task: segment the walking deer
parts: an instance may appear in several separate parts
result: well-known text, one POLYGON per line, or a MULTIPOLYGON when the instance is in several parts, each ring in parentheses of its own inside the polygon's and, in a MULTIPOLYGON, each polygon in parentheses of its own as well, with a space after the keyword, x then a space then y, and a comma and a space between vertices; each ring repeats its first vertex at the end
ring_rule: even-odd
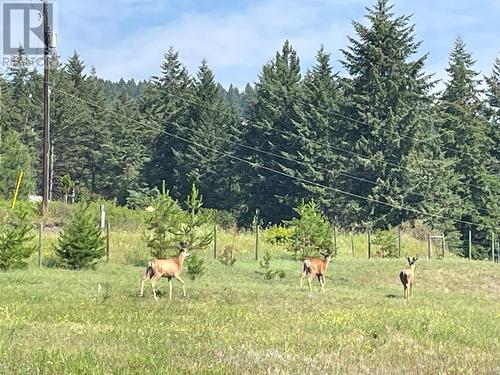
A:
POLYGON ((151 283, 154 297, 157 301, 158 299, 155 288, 156 284, 163 277, 167 277, 169 284, 169 299, 172 300, 172 278, 177 279, 182 285, 184 298, 186 295, 185 283, 180 276, 183 270, 183 264, 185 259, 189 254, 187 246, 182 242, 177 248, 179 249, 179 256, 167 259, 153 259, 149 261, 141 284, 140 296, 143 297, 144 287, 144 283, 149 276, 151 283))
POLYGON ((411 259, 407 255, 407 261, 408 259, 409 266, 404 269, 400 273, 400 279, 404 287, 403 292, 403 297, 408 299, 411 294, 412 296, 412 291, 415 280, 415 276, 414 272, 415 268, 415 264, 418 259, 418 253, 417 256, 411 259))
POLYGON ((328 251, 319 253, 323 256, 323 259, 308 257, 303 261, 303 270, 300 276, 300 287, 302 290, 303 284, 303 280, 306 276, 309 287, 309 290, 312 291, 311 280, 316 276, 320 284, 320 291, 324 293, 325 279, 325 275, 329 264, 331 259, 331 254, 328 251))

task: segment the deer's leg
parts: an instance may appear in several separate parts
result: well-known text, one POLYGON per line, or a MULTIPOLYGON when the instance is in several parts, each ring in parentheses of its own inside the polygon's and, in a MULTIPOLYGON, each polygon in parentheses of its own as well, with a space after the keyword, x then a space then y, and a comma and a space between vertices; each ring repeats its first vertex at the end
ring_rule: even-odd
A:
POLYGON ((314 276, 315 275, 311 274, 307 277, 308 287, 309 285, 309 291, 312 292, 311 280, 312 280, 314 276))
POLYGON ((172 300, 172 277, 168 277, 169 289, 169 300, 172 300))
POLYGON ((186 294, 185 283, 181 278, 180 276, 175 276, 176 279, 180 282, 181 282, 183 290, 183 296, 186 297, 186 294))
POLYGON ((303 287, 303 279, 306 275, 306 273, 305 272, 301 272, 300 277, 300 288, 302 291, 303 287))
POLYGON ((325 279, 324 275, 321 275, 322 284, 322 288, 324 289, 326 285, 325 279))
POLYGON ((323 275, 316 275, 318 279, 318 281, 320 285, 320 290, 322 293, 323 289, 322 276, 323 275))
POLYGON ((161 277, 161 274, 157 273, 151 279, 151 284, 153 292, 154 297, 158 302, 158 298, 156 292, 155 287, 158 281, 161 277))

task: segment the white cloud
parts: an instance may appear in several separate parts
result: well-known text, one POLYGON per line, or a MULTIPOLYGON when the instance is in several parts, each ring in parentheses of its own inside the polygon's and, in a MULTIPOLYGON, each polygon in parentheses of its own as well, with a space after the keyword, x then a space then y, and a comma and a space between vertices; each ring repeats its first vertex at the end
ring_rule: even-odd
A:
MULTIPOLYGON (((364 7, 373 5, 374 1, 366 0, 271 0, 255 2, 245 6, 235 3, 220 3, 216 10, 200 11, 192 4, 179 0, 158 1, 150 0, 120 0, 105 1, 89 0, 85 7, 79 2, 68 1, 61 5, 61 40, 63 55, 77 49, 89 66, 94 65, 101 76, 111 79, 128 78, 143 79, 158 73, 164 52, 171 46, 178 50, 183 61, 191 73, 195 72, 201 60, 205 57, 221 83, 227 85, 231 82, 241 86, 247 81, 255 80, 263 64, 272 58, 285 39, 289 39, 298 52, 304 71, 308 68, 321 44, 331 53, 335 70, 340 69, 337 59, 342 58, 338 50, 347 46, 347 35, 354 35, 350 20, 363 21, 364 7), (172 17, 164 20, 160 17, 172 17)), ((427 71, 444 79, 448 55, 457 34, 461 34, 478 62, 477 69, 488 73, 498 50, 497 34, 491 31, 500 21, 499 5, 482 0, 484 11, 480 5, 448 0, 441 2, 426 0, 415 2, 395 0, 394 14, 415 14, 413 20, 416 24, 417 40, 424 40, 420 53, 430 52, 427 71)))

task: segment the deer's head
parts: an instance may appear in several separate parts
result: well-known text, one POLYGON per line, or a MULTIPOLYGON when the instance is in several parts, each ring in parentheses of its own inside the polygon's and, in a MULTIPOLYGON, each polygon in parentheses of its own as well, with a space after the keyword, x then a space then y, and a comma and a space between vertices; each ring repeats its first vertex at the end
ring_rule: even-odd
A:
POLYGON ((409 266, 414 266, 416 262, 418 259, 418 253, 417 256, 412 258, 411 258, 407 256, 407 260, 409 264, 409 266))
POLYGON ((188 251, 189 249, 187 243, 183 242, 182 242, 177 245, 177 249, 179 250, 179 255, 184 255, 182 256, 186 257, 190 255, 188 251))

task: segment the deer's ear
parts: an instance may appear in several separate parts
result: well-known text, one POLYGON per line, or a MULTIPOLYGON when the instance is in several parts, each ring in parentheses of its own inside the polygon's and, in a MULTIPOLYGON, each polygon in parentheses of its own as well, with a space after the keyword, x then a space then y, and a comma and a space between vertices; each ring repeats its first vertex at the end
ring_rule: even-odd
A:
POLYGON ((411 262, 411 260, 408 256, 407 259, 410 264, 411 262))

